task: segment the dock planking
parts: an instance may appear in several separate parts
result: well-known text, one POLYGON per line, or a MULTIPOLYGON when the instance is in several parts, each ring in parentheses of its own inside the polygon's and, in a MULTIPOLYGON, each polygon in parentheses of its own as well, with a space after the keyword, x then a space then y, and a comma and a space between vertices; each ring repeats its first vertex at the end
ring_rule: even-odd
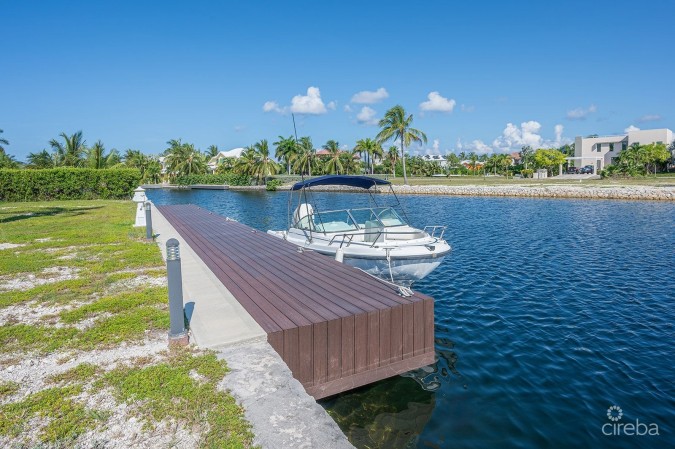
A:
POLYGON ((397 289, 359 270, 312 251, 299 251, 295 245, 193 205, 158 206, 161 213, 237 300, 266 332, 268 340, 309 394, 319 399, 434 363, 434 304, 432 298, 417 292, 411 297, 399 296, 397 289))

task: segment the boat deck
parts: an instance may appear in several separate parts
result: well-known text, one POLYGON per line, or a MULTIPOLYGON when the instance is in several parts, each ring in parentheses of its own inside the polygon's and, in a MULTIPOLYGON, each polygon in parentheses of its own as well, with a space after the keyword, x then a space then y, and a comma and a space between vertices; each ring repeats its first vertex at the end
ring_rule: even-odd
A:
POLYGON ((161 213, 236 299, 266 332, 268 340, 309 394, 319 399, 434 363, 434 304, 432 298, 417 292, 411 297, 400 296, 397 289, 359 270, 312 251, 299 251, 295 245, 193 205, 158 206, 161 213))

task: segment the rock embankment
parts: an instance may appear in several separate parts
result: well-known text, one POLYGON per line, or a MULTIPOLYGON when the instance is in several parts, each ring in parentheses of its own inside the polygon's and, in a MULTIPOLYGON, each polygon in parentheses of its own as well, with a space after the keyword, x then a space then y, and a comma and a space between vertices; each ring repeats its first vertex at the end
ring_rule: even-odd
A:
MULTIPOLYGON (((565 198, 600 199, 649 200, 671 201, 675 200, 675 187, 635 186, 584 186, 550 185, 541 186, 521 185, 477 186, 426 185, 428 186, 393 186, 396 194, 450 195, 455 196, 491 196, 514 197, 565 198)), ((380 189, 385 194, 386 189, 380 189)))
MULTIPOLYGON (((494 185, 490 186, 472 185, 418 185, 412 186, 396 185, 392 186, 396 194, 425 195, 470 196, 525 197, 546 198, 613 199, 675 201, 675 187, 667 186, 586 186, 578 185, 530 185, 518 184, 516 185, 494 185)), ((317 191, 364 192, 363 190, 349 187, 331 186, 318 186, 311 189, 317 191)), ((233 190, 264 190, 265 186, 239 186, 230 188, 233 190)), ((291 189, 289 184, 276 188, 281 191, 291 189)), ((389 193, 389 187, 380 187, 378 192, 389 193)))

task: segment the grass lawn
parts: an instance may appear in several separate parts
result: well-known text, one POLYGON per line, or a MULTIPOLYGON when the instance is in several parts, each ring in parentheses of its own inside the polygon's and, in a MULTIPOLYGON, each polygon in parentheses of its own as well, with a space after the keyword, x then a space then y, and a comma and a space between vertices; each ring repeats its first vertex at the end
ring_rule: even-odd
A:
POLYGON ((139 445, 189 447, 251 447, 252 435, 241 409, 230 395, 217 386, 227 372, 227 365, 212 353, 189 348, 167 351, 166 344, 169 323, 165 267, 157 244, 144 242, 145 228, 133 228, 134 204, 128 201, 64 201, 43 203, 0 203, 0 446, 24 447, 46 445, 58 447, 107 445, 130 446, 139 445))

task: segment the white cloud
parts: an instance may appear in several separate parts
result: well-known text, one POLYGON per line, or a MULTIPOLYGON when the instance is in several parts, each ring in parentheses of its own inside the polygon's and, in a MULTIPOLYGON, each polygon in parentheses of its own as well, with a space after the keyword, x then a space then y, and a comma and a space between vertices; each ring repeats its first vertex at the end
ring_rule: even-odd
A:
POLYGON ((330 101, 326 106, 327 108, 331 110, 335 110, 337 106, 337 102, 335 101, 330 101))
POLYGON ((539 133, 541 129, 540 123, 536 121, 522 122, 520 127, 510 123, 507 124, 501 135, 494 140, 492 145, 497 149, 506 151, 512 148, 519 148, 523 146, 528 145, 535 149, 542 147, 543 140, 539 133))
POLYGON ((246 129, 247 128, 243 125, 237 125, 234 127, 234 131, 238 133, 246 129))
POLYGON ((645 115, 638 119, 638 122, 644 123, 645 122, 655 121, 659 121, 663 118, 660 115, 656 114, 647 114, 649 115, 645 115))
POLYGON ((364 106, 361 110, 356 117, 358 122, 362 124, 375 125, 379 122, 375 116, 377 112, 368 106, 364 106))
POLYGON ((596 105, 592 104, 587 108, 578 107, 574 109, 567 112, 567 118, 570 120, 585 120, 588 115, 597 111, 596 105))
POLYGON ((473 112, 475 111, 475 107, 473 105, 469 105, 461 104, 461 111, 466 112, 473 112))
POLYGON ((326 113, 327 109, 322 100, 319 88, 311 86, 307 90, 307 95, 297 95, 292 98, 290 109, 292 113, 317 115, 326 113))
POLYGON ((428 100, 419 104, 419 106, 421 111, 430 112, 452 112, 457 102, 453 99, 448 99, 440 95, 439 91, 433 91, 428 94, 428 100))
POLYGON ((469 151, 473 151, 478 154, 489 154, 493 152, 493 148, 486 144, 481 140, 476 139, 466 146, 469 151))
POLYGON ((562 143, 562 136, 564 129, 563 125, 561 124, 556 124, 554 127, 555 138, 555 142, 559 147, 562 143))
POLYGON ((362 91, 354 94, 351 100, 352 103, 363 104, 372 104, 377 103, 389 97, 387 90, 382 87, 374 91, 362 91))
POLYGON ((440 144, 440 140, 438 139, 434 139, 432 147, 435 153, 439 153, 440 144))
POLYGON ((461 138, 458 138, 456 144, 456 150, 459 152, 461 152, 464 147, 463 142, 462 144, 461 138))
POLYGON ((345 105, 343 108, 344 111, 348 113, 351 113, 353 111, 350 105, 345 105))
POLYGON ((275 101, 268 101, 264 103, 263 107, 263 111, 266 112, 276 112, 281 113, 285 112, 285 108, 281 108, 277 102, 275 101))
POLYGON ((627 133, 635 131, 639 131, 640 129, 640 128, 633 126, 635 125, 631 125, 623 130, 625 131, 623 132, 627 133))

